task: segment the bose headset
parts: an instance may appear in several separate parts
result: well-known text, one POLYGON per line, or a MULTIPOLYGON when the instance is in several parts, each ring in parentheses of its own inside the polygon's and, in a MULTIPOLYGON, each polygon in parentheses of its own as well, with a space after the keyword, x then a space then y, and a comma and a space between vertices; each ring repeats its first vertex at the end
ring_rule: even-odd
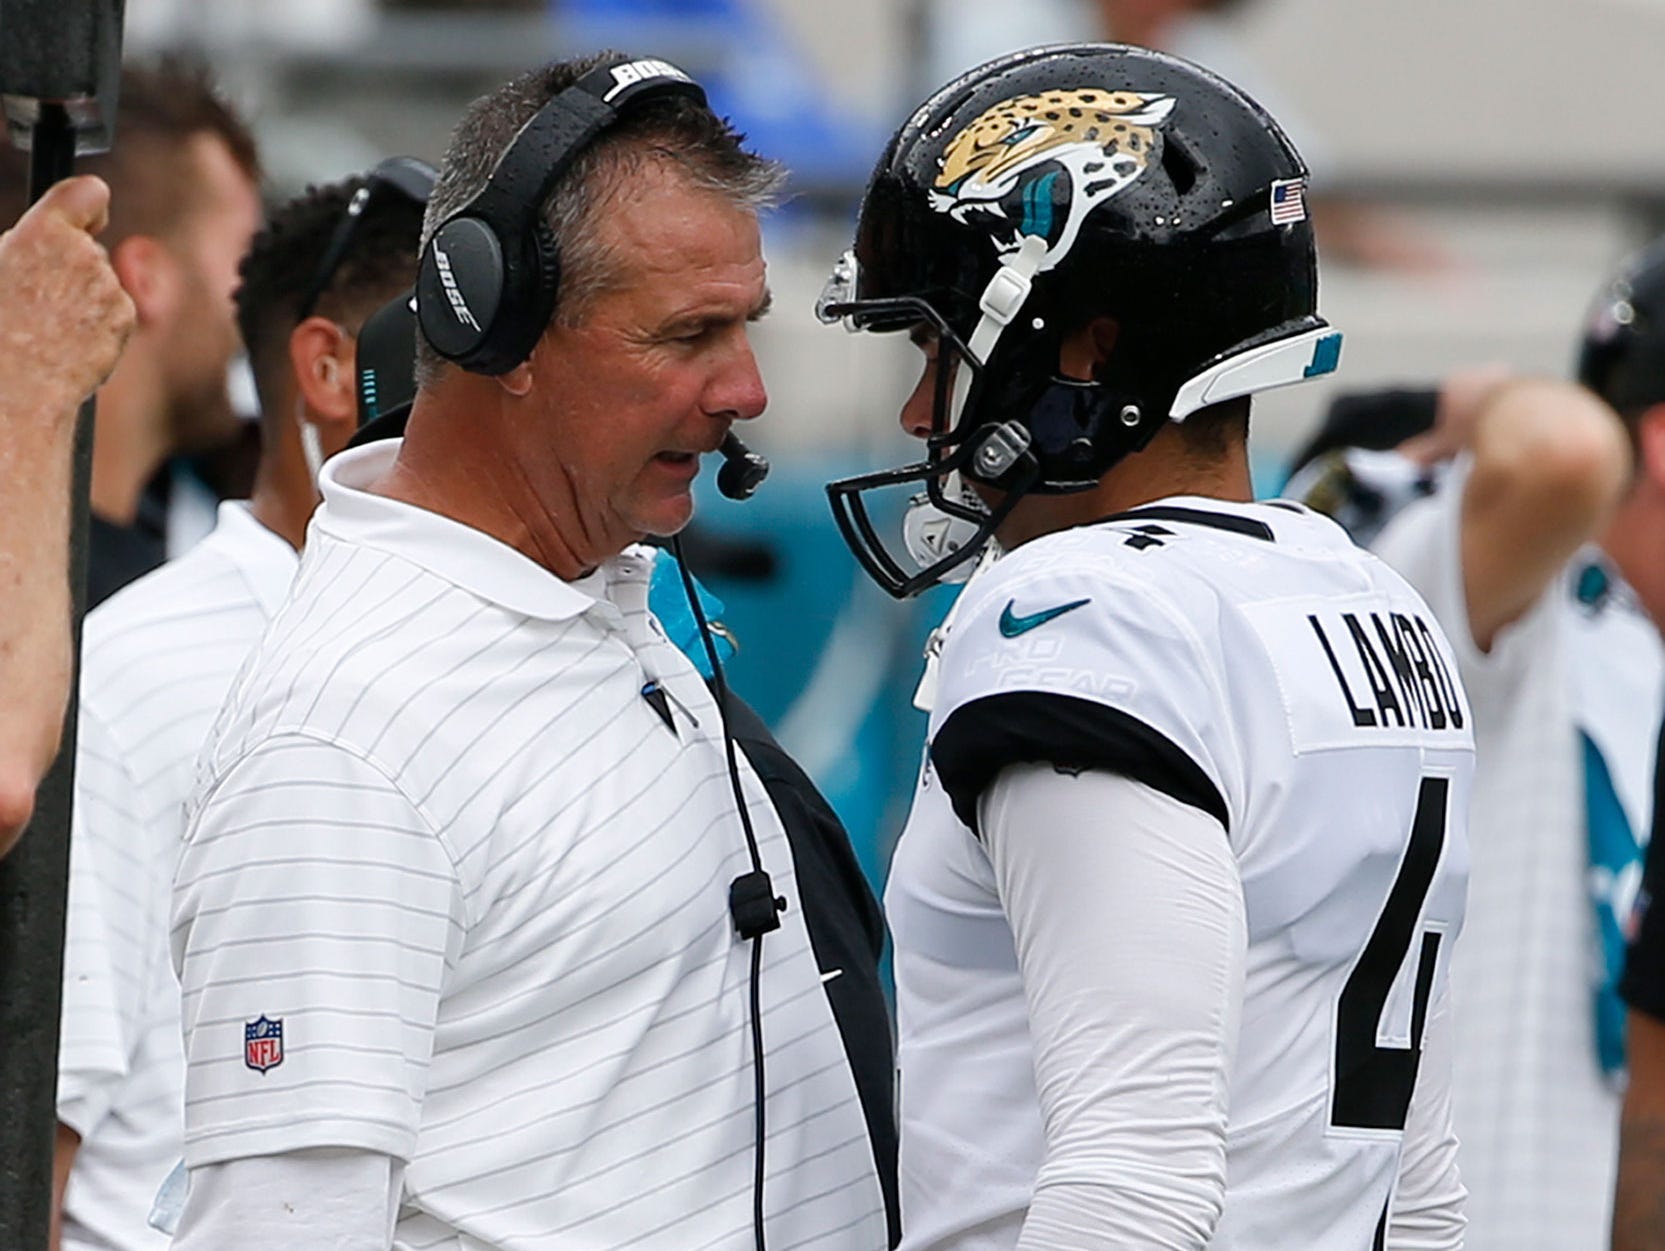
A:
MULTIPOLYGON (((678 96, 704 108, 707 102, 703 89, 678 67, 659 59, 622 59, 596 67, 550 100, 518 132, 479 192, 434 231, 420 257, 416 293, 417 318, 424 338, 443 357, 472 372, 498 376, 524 361, 551 320, 559 289, 561 265, 557 244, 544 216, 544 204, 558 179, 599 135, 641 103, 678 96)), ((750 451, 731 430, 719 451, 724 459, 717 478, 718 489, 731 500, 748 499, 770 471, 766 459, 750 451)))
POLYGON ((472 372, 495 375, 509 371, 525 359, 550 321, 558 292, 561 266, 556 241, 544 217, 544 205, 554 185, 597 136, 645 101, 679 97, 704 107, 705 91, 679 68, 659 60, 633 60, 601 65, 555 96, 522 126, 477 194, 435 230, 421 254, 417 283, 418 317, 422 333, 439 354, 472 372))
MULTIPOLYGON (((435 230, 421 253, 416 289, 416 320, 425 339, 443 357, 472 372, 498 376, 526 359, 551 319, 558 295, 561 265, 557 244, 544 216, 544 205, 555 184, 587 146, 624 115, 648 101, 679 97, 705 107, 706 93, 684 71, 660 59, 619 59, 594 68, 551 99, 518 132, 477 194, 435 230)), ((673 538, 684 587, 711 664, 729 774, 752 868, 730 884, 729 911, 740 939, 751 943, 749 1000, 755 1100, 753 1226, 757 1251, 765 1251, 763 1195, 765 1170, 766 1110, 760 987, 762 935, 778 928, 786 900, 777 898, 761 858, 742 789, 728 714, 726 680, 692 578, 673 538)), ((768 473, 768 464, 730 432, 721 449, 725 462, 718 474, 719 489, 729 498, 746 499, 768 473)))

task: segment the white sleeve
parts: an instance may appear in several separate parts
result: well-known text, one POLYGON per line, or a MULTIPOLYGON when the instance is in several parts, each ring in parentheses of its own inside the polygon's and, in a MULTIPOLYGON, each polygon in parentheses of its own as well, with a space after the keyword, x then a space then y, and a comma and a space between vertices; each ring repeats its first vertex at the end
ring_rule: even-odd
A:
POLYGON ((1425 1025, 1421 1058, 1402 1144, 1399 1177, 1393 1199, 1384 1251, 1460 1251, 1464 1244, 1466 1191, 1458 1173, 1458 1144, 1451 1120, 1451 1011, 1449 987, 1436 998, 1425 1025))
POLYGON ((980 802, 981 826, 1016 946, 1026 997, 1047 1147, 1019 1244, 1020 1251, 1121 1251, 1206 1247, 1219 1219, 1224 1194, 1227 1086, 1240 1020, 1247 929, 1241 885, 1224 827, 1198 808, 1122 776, 1092 770, 1071 776, 1040 763, 1004 769, 980 802))
POLYGON ((66 917, 56 1117, 86 1140, 109 1110, 127 1078, 142 1031, 146 988, 166 921, 168 904, 166 881, 171 868, 146 821, 138 785, 127 768, 125 757, 88 701, 80 709, 66 917))
POLYGON ((210 1164, 191 1171, 190 1191, 171 1251, 217 1251, 247 1245, 280 1245, 317 1251, 390 1251, 402 1190, 404 1165, 387 1156, 365 1151, 324 1148, 210 1164))
POLYGON ((316 1147, 353 1147, 408 1160, 415 1148, 443 980, 460 951, 466 927, 463 888, 449 850, 418 807, 376 765, 338 744, 288 733, 261 742, 216 784, 188 829, 175 883, 173 953, 180 978, 186 1059, 185 1156, 188 1167, 316 1147))

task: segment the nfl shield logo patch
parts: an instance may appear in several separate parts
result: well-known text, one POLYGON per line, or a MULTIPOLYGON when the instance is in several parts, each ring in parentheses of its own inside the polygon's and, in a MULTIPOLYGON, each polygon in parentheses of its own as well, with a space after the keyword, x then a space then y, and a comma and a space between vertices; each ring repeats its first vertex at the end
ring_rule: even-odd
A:
POLYGON ((245 1024, 245 1063, 248 1068, 262 1073, 282 1063, 284 1056, 282 1019, 270 1019, 263 1015, 256 1020, 245 1024))

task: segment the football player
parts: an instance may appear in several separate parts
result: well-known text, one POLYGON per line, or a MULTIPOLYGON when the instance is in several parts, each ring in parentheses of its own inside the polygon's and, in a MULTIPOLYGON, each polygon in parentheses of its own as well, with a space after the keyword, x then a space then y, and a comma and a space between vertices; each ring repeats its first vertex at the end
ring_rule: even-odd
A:
POLYGON ((934 584, 995 542, 1007 553, 970 580, 942 650, 925 761, 887 889, 898 991, 904 1246, 911 1249, 1458 1248, 1464 1204, 1449 1116, 1446 965, 1462 919, 1472 722, 1448 643, 1417 593, 1325 518, 1291 502, 1253 503, 1245 443, 1251 395, 1333 370, 1341 337, 1316 314, 1316 263, 1301 160, 1271 117, 1227 82, 1172 56, 1108 44, 1026 50, 968 72, 924 103, 892 138, 866 191, 855 240, 819 308, 856 329, 908 332, 925 364, 900 420, 928 449, 922 463, 831 484, 836 517, 862 566, 897 596, 934 584), (917 571, 882 542, 871 493, 890 486, 923 488, 928 520, 908 524, 917 571))

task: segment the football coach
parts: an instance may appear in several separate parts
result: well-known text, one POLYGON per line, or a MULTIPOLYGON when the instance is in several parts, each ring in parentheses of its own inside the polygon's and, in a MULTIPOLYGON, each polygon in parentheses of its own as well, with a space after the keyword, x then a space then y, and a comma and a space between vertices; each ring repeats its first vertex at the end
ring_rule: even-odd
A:
POLYGON ((260 1243, 341 1248, 883 1248, 887 1235, 873 1148, 803 921, 793 863, 776 813, 701 677, 648 613, 649 535, 673 535, 688 522, 700 460, 766 404, 747 329, 770 303, 756 217, 779 182, 672 65, 605 55, 531 72, 473 104, 454 134, 428 209, 418 289, 419 390, 403 441, 369 444, 330 461, 294 590, 236 683, 203 759, 176 884, 174 954, 181 977, 187 1058, 186 1155, 192 1178, 176 1251, 260 1243))

